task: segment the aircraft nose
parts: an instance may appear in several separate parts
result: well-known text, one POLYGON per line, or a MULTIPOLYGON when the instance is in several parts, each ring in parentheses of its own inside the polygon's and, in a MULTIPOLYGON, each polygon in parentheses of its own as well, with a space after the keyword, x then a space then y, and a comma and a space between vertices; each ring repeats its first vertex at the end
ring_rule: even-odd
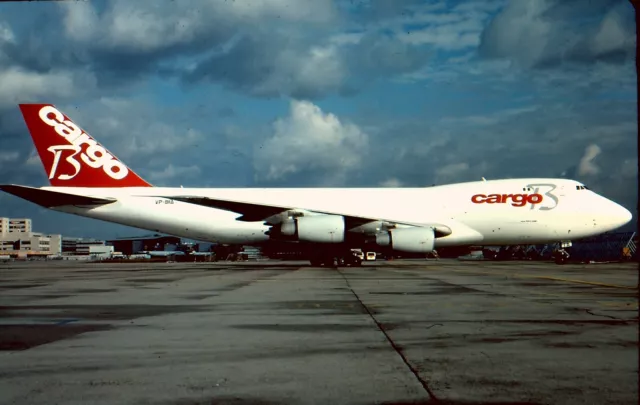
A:
POLYGON ((632 219, 632 213, 624 207, 618 204, 615 204, 615 207, 612 213, 612 218, 615 223, 616 227, 621 227, 629 223, 632 219))

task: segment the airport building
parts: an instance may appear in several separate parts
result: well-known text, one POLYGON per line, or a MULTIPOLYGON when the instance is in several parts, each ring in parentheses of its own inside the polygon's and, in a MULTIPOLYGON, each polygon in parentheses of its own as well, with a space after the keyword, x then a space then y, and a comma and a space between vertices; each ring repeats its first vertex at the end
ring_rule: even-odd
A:
POLYGON ((75 256, 98 257, 111 257, 114 253, 114 246, 108 246, 106 241, 89 238, 84 238, 62 237, 62 255, 66 257, 75 256))
POLYGON ((13 218, 8 220, 8 224, 9 232, 24 232, 28 233, 33 231, 32 226, 32 220, 25 218, 13 218))
POLYGON ((15 257, 43 257, 60 255, 62 250, 62 235, 48 235, 37 232, 33 232, 32 225, 32 220, 27 218, 12 218, 0 217, 0 251, 3 255, 7 255, 15 257))

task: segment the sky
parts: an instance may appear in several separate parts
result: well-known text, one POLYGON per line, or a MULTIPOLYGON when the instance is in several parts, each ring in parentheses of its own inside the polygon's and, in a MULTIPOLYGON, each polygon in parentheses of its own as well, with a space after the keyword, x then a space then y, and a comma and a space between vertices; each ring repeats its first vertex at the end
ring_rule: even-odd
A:
MULTIPOLYGON (((53 103, 136 172, 157 186, 213 187, 415 187, 487 179, 529 177, 565 177, 582 181, 594 190, 636 212, 637 190, 637 111, 634 10, 629 0, 431 0, 116 0, 0 3, 0 182, 38 186, 49 184, 17 105, 21 102, 53 103)), ((107 238, 148 234, 140 230, 45 210, 0 192, 0 216, 33 218, 35 231, 75 236, 107 238)))

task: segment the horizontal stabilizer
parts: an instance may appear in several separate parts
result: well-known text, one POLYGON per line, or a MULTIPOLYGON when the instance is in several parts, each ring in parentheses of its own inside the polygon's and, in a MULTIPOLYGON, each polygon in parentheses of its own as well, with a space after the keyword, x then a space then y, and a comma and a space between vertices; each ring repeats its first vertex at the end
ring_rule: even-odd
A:
POLYGON ((110 204, 117 201, 113 198, 95 197, 78 195, 55 191, 45 190, 31 187, 16 185, 0 185, 1 190, 46 208, 51 208, 63 206, 76 206, 89 207, 110 204))

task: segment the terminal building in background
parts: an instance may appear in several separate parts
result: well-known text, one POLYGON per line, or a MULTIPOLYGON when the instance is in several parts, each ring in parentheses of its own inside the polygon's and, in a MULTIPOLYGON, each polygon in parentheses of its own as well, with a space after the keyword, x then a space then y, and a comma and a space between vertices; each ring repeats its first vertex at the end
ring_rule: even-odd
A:
POLYGON ((114 255, 115 251, 113 246, 109 246, 104 240, 99 240, 91 238, 62 237, 62 256, 66 259, 76 259, 80 258, 89 259, 93 259, 108 258, 114 255))
POLYGON ((32 220, 27 218, 12 218, 0 217, 0 255, 24 258, 31 257, 40 257, 45 258, 49 256, 57 256, 61 254, 62 250, 62 236, 58 234, 50 235, 32 231, 32 220))

